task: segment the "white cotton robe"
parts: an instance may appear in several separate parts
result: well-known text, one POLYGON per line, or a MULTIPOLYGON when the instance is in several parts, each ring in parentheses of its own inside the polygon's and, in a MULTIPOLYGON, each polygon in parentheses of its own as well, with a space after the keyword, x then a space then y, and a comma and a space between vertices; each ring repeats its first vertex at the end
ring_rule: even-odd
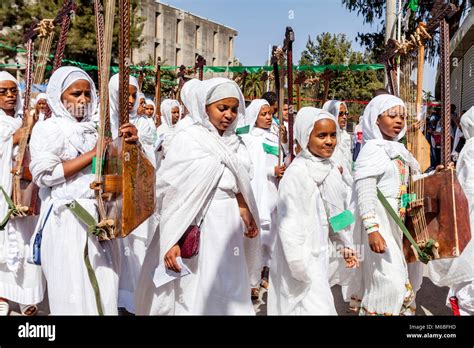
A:
MULTIPOLYGON (((31 248, 30 240, 35 228, 38 219, 37 215, 19 218, 11 218, 4 231, 0 231, 0 296, 14 302, 25 305, 40 303, 43 299, 45 284, 41 269, 41 267, 27 262, 31 248)), ((13 145, 13 135, 22 126, 22 119, 18 116, 22 106, 20 93, 18 92, 14 118, 9 116, 0 108, 0 185, 10 197, 12 193, 12 184, 13 178, 11 172, 15 165, 15 156, 19 147, 13 145)), ((5 218, 9 209, 2 193, 0 193, 0 221, 5 218)), ((0 81, 10 81, 15 82, 19 91, 18 83, 14 77, 6 72, 0 72, 0 81)))
POLYGON ((331 248, 330 240, 336 241, 343 247, 352 248, 352 240, 349 229, 336 233, 331 232, 327 218, 335 212, 331 207, 335 206, 342 210, 345 204, 344 185, 340 174, 332 161, 313 156, 307 148, 310 134, 316 122, 322 119, 329 119, 336 122, 333 116, 320 109, 305 107, 298 112, 295 125, 295 136, 303 148, 288 168, 280 183, 278 194, 278 233, 270 275, 270 285, 267 311, 269 315, 337 315, 329 281, 330 277, 329 266, 331 248))
POLYGON ((407 185, 408 175, 401 181, 401 170, 407 172, 410 166, 415 172, 419 172, 419 165, 403 144, 397 142, 405 134, 406 126, 393 141, 384 140, 380 131, 376 124, 378 115, 394 106, 404 106, 403 100, 390 95, 381 95, 373 98, 364 112, 363 121, 363 146, 355 165, 355 173, 354 177, 358 215, 354 230, 354 242, 363 245, 364 257, 358 277, 354 277, 348 292, 361 300, 361 309, 360 314, 369 315, 413 315, 416 309, 412 307, 415 294, 410 280, 406 261, 403 252, 402 239, 403 235, 401 231, 382 205, 376 195, 376 187, 380 190, 395 211, 399 212, 400 206, 400 190, 402 185, 407 185), (379 224, 378 231, 385 240, 387 247, 384 253, 379 254, 372 251, 368 243, 368 234, 361 223, 365 215, 365 221, 369 221, 379 224))
POLYGON ((270 267, 277 231, 277 210, 278 188, 278 179, 274 173, 274 169, 278 164, 278 155, 270 152, 265 152, 264 146, 270 147, 274 149, 278 149, 278 136, 273 133, 270 129, 262 129, 254 126, 261 108, 265 105, 269 105, 267 101, 262 99, 255 99, 246 109, 245 123, 250 129, 249 133, 243 136, 243 140, 247 147, 252 163, 253 173, 251 183, 256 199, 259 211, 261 227, 261 238, 263 262, 264 266, 270 267))
POLYGON ((234 82, 222 77, 200 82, 200 89, 197 97, 201 106, 198 110, 194 110, 192 116, 195 123, 176 133, 172 141, 166 158, 158 172, 159 182, 157 188, 158 205, 160 213, 160 222, 146 255, 135 296, 136 314, 172 315, 189 314, 210 315, 255 315, 250 297, 250 287, 259 281, 261 266, 259 237, 251 239, 244 236, 245 228, 241 219, 235 194, 241 192, 258 226, 259 222, 258 212, 249 179, 250 163, 244 163, 249 157, 243 142, 234 134, 236 120, 222 136, 218 135, 217 131, 209 121, 205 109, 205 102, 209 94, 223 84, 232 85, 239 97, 239 118, 243 113, 243 96, 234 82), (191 274, 156 288, 152 279, 154 271, 158 265, 163 264, 165 254, 181 237, 189 225, 200 223, 203 216, 199 248, 199 255, 183 261, 190 268, 191 274), (203 211, 209 206, 207 212, 203 211))
POLYGON ((97 220, 97 209, 93 191, 89 185, 95 178, 90 165, 68 178, 64 177, 63 163, 91 150, 95 146, 97 139, 96 123, 89 120, 97 106, 94 83, 86 73, 76 67, 61 67, 53 74, 47 88, 48 102, 55 116, 37 124, 33 130, 30 145, 32 160, 30 167, 34 182, 42 188, 52 188, 47 202, 48 207, 42 210, 40 221, 44 219, 51 205, 52 211, 44 227, 41 248, 41 256, 42 268, 47 281, 50 312, 54 315, 98 315, 93 288, 90 281, 84 260, 84 248, 87 243, 90 260, 98 281, 104 314, 112 315, 117 313, 118 279, 120 268, 120 255, 117 240, 100 242, 95 236, 89 234, 86 227, 65 205, 76 200, 97 220), (79 79, 89 81, 91 88, 91 109, 89 113, 79 122, 67 111, 61 101, 61 94, 68 86, 79 79), (71 83, 65 85, 66 80, 71 83))

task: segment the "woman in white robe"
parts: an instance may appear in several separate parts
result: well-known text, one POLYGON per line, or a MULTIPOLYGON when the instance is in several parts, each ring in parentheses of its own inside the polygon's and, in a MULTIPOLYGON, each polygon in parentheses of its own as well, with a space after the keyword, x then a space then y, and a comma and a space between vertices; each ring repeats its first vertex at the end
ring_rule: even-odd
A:
MULTIPOLYGON (((335 118, 326 111, 310 107, 304 107, 297 114, 295 125, 295 136, 302 149, 288 168, 280 183, 278 195, 278 233, 270 275, 270 289, 268 293, 268 314, 299 315, 336 315, 334 300, 330 289, 329 276, 330 239, 337 241, 339 247, 353 249, 349 225, 337 233, 332 232, 328 221, 329 217, 336 216, 346 209, 346 190, 337 167, 330 158, 337 143, 337 130, 335 118), (326 121, 334 132, 323 136, 324 145, 330 148, 323 158, 318 155, 310 138, 322 136, 314 131, 321 121, 326 121)), ((344 254, 347 259, 347 266, 352 267, 358 262, 351 252, 344 254)))
POLYGON ((254 99, 246 109, 245 125, 249 127, 249 132, 241 137, 247 146, 252 161, 253 173, 251 182, 253 191, 254 191, 259 211, 263 262, 262 279, 262 287, 268 288, 269 269, 271 264, 272 257, 277 231, 277 213, 278 181, 282 177, 285 170, 285 165, 278 165, 278 135, 271 131, 272 117, 270 104, 264 99, 254 99))
POLYGON ((148 117, 148 120, 153 129, 156 129, 156 106, 154 102, 150 99, 146 98, 145 101, 145 116, 148 117))
POLYGON ((345 103, 337 100, 328 100, 323 106, 323 110, 327 111, 333 115, 338 121, 337 125, 339 128, 339 133, 340 141, 339 141, 333 156, 333 160, 341 169, 344 181, 351 188, 353 183, 352 172, 352 155, 351 151, 352 143, 350 134, 346 130, 348 111, 347 107, 345 103))
POLYGON ((166 99, 162 101, 160 108, 161 114, 161 122, 160 126, 156 130, 157 137, 156 138, 155 147, 157 154, 157 168, 159 168, 161 162, 165 155, 170 143, 177 125, 181 117, 180 105, 177 100, 170 99, 166 99))
POLYGON ((47 104, 47 95, 44 93, 39 93, 33 101, 34 117, 36 122, 37 121, 44 121, 45 119, 45 113, 48 107, 47 104))
POLYGON ((244 114, 244 100, 241 91, 233 81, 223 78, 215 78, 201 82, 194 82, 196 108, 189 106, 194 123, 175 134, 165 159, 158 172, 157 194, 160 222, 146 255, 137 288, 135 299, 137 314, 177 314, 228 315, 232 314, 251 315, 255 314, 250 298, 250 287, 258 283, 261 264, 258 231, 259 222, 258 213, 249 178, 250 167, 249 156, 242 141, 235 133, 237 119, 244 114), (152 278, 156 268, 165 266, 176 271, 180 269, 175 258, 181 254, 178 242, 190 225, 197 224, 202 221, 198 255, 182 261, 191 270, 190 274, 156 288, 152 278))
MULTIPOLYGON (((36 305, 43 300, 45 285, 41 267, 27 262, 30 249, 30 240, 37 222, 37 215, 18 218, 11 218, 7 223, 4 230, 0 230, 0 315, 8 315, 9 311, 8 301, 19 303, 22 314, 33 315, 38 311, 36 305)), ((21 130, 22 120, 19 116, 22 107, 19 84, 11 74, 1 71, 0 76, 0 90, 4 91, 0 96, 1 100, 0 107, 0 185, 7 195, 11 197, 12 191, 13 178, 11 171, 15 164, 15 158, 18 148, 17 146, 21 130), (16 92, 10 91, 16 88, 16 92)), ((8 205, 2 192, 0 192, 0 223, 8 215, 8 205)))
POLYGON ((48 296, 51 315, 96 315, 100 313, 92 283, 90 279, 84 258, 85 248, 87 248, 90 262, 96 277, 100 293, 100 300, 103 313, 110 315, 117 314, 118 285, 120 269, 120 255, 117 240, 99 242, 97 237, 89 233, 86 225, 81 222, 66 205, 76 200, 94 219, 98 218, 95 195, 90 185, 95 179, 95 175, 91 173, 92 158, 96 155, 97 124, 90 119, 97 109, 96 89, 92 80, 82 69, 74 67, 61 67, 53 73, 49 81, 47 92, 48 103, 54 116, 35 125, 32 133, 30 145, 32 160, 30 166, 34 182, 40 187, 52 187, 49 200, 45 202, 49 206, 42 210, 39 221, 44 224, 41 247, 41 265, 48 284, 48 296))
MULTIPOLYGON (((409 278, 408 268, 403 252, 401 231, 377 198, 377 187, 403 221, 405 214, 405 208, 401 206, 401 196, 405 194, 409 178, 409 166, 415 173, 419 173, 419 164, 403 144, 398 142, 406 133, 406 110, 403 100, 391 95, 379 95, 371 100, 363 114, 363 145, 355 165, 354 181, 357 199, 358 217, 354 231, 354 242, 363 245, 364 257, 359 278, 355 277, 351 285, 350 293, 360 300, 360 315, 412 315, 416 312, 413 303, 415 292, 409 278)), ((421 266, 418 264, 413 267, 417 269, 421 266)))
MULTIPOLYGON (((449 298, 455 296, 457 299, 460 315, 474 315, 474 243, 472 238, 459 257, 450 259, 437 260, 433 261, 428 264, 428 277, 438 286, 446 286, 450 287, 446 304, 451 307, 449 298)), ((471 107, 461 118, 460 123, 463 133, 466 138, 466 142, 460 153, 456 166, 457 177, 469 203, 469 210, 471 233, 474 233, 474 107, 471 107)))
MULTIPOLYGON (((143 262, 148 244, 151 239, 156 228, 157 221, 155 216, 151 216, 141 224, 130 234, 125 238, 120 238, 119 242, 121 246, 122 258, 121 256, 122 263, 120 277, 118 304, 119 308, 124 308, 131 313, 135 312, 133 297, 141 267, 143 262)), ((138 111, 141 95, 136 78, 130 75, 129 79, 130 89, 136 92, 129 95, 129 105, 133 105, 129 110, 129 117, 130 123, 134 125, 138 132, 138 138, 144 153, 153 166, 156 168, 156 158, 154 152, 154 143, 156 136, 155 128, 150 123, 146 114, 138 115, 138 111)), ((110 111, 111 124, 118 125, 119 113, 119 74, 112 76, 109 82, 109 89, 110 111)), ((117 126, 112 129, 112 134, 116 136, 118 135, 115 130, 117 126)))

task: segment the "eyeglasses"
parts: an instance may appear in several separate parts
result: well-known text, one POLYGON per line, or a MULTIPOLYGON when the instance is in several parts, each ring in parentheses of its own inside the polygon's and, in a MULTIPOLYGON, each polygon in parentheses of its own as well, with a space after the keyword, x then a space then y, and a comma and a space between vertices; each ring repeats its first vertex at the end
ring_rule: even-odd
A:
POLYGON ((9 92, 14 95, 17 95, 18 91, 19 90, 15 87, 11 87, 13 88, 0 88, 0 96, 4 96, 8 95, 8 91, 9 92))
POLYGON ((349 114, 350 113, 346 111, 346 112, 341 111, 340 113, 339 111, 339 116, 348 116, 349 114))

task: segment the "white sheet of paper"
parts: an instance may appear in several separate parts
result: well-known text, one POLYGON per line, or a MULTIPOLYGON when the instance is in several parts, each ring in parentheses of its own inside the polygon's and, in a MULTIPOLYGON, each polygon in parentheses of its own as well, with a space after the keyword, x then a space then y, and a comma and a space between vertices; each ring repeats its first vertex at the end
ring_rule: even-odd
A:
POLYGON ((181 256, 176 259, 181 268, 181 272, 177 273, 173 271, 166 268, 164 263, 161 263, 152 273, 153 281, 156 288, 158 288, 163 285, 168 283, 180 277, 186 276, 192 272, 189 269, 183 262, 181 256))

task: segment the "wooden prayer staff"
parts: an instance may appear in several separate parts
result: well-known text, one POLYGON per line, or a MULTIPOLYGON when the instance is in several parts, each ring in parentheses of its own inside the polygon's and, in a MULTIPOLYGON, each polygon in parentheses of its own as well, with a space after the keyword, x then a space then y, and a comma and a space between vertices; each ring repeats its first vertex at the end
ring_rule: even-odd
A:
POLYGON ((199 80, 203 81, 203 69, 206 64, 206 60, 200 55, 198 55, 196 59, 195 68, 199 73, 199 80))
POLYGON ((155 113, 156 117, 155 122, 156 127, 160 126, 161 124, 161 107, 160 109, 161 101, 161 58, 157 56, 156 67, 156 74, 155 95, 155 109, 156 107, 155 113))
MULTIPOLYGON (((278 112, 280 125, 283 124, 283 120, 282 116, 283 112, 284 87, 284 73, 279 68, 283 66, 284 54, 283 50, 277 46, 273 46, 272 53, 271 63, 273 66, 273 70, 275 81, 275 85, 278 101, 278 112)), ((282 161, 281 154, 281 138, 279 135, 279 145, 278 147, 279 151, 278 158, 279 158, 278 162, 278 166, 280 166, 282 161)))
POLYGON ((183 65, 182 64, 179 68, 179 73, 178 71, 177 76, 179 81, 178 84, 178 88, 176 94, 176 99, 181 103, 180 93, 183 86, 186 81, 185 78, 186 71, 186 67, 183 65))
POLYGON ((297 101, 297 110, 299 111, 301 107, 301 85, 305 83, 306 79, 306 76, 304 71, 300 71, 298 74, 296 79, 295 80, 296 87, 297 101))
POLYGON ((335 72, 333 71, 334 70, 326 69, 322 75, 319 78, 324 80, 324 89, 321 108, 328 99, 328 95, 329 91, 330 80, 335 77, 335 72))
MULTIPOLYGON (((291 27, 287 27, 285 32, 284 49, 287 54, 287 73, 288 95, 288 134, 289 150, 290 162, 294 159, 293 147, 293 124, 294 120, 293 103, 293 75, 292 46, 295 39, 294 37, 294 33, 291 27)), ((280 124, 283 125, 283 118, 280 124)))

